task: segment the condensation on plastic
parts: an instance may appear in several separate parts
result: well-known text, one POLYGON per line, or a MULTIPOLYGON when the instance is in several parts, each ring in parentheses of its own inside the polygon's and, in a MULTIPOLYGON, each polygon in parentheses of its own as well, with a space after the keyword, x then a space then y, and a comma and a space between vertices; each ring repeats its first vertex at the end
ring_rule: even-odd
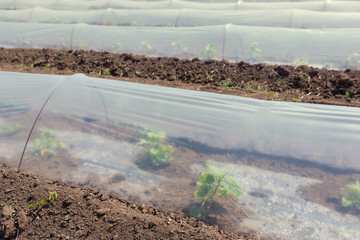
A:
POLYGON ((124 0, 120 1, 111 0, 105 1, 100 0, 90 1, 55 0, 50 0, 46 1, 36 0, 31 1, 27 0, 2 0, 0 3, 0 9, 22 9, 31 8, 39 6, 56 10, 71 10, 75 9, 82 10, 88 10, 112 8, 135 9, 154 9, 183 8, 215 10, 254 10, 277 9, 298 9, 335 12, 348 11, 360 11, 360 2, 356 1, 336 1, 324 0, 300 2, 244 2, 240 1, 236 2, 227 2, 223 3, 215 2, 207 3, 176 0, 144 2, 136 1, 128 1, 124 0))
POLYGON ((250 152, 254 151, 265 154, 294 158, 326 165, 337 168, 360 170, 357 160, 360 151, 356 144, 360 141, 360 110, 354 108, 291 103, 285 103, 262 101, 238 97, 145 85, 124 82, 90 78, 80 74, 69 77, 46 75, 32 75, 1 72, 1 107, 2 128, 15 121, 24 126, 27 133, 44 102, 57 85, 66 78, 51 97, 42 114, 41 122, 46 122, 44 115, 56 113, 61 116, 79 119, 88 118, 106 122, 119 122, 123 124, 132 125, 139 123, 150 128, 164 131, 172 138, 189 138, 212 147, 224 149, 243 149, 250 152))
POLYGON ((254 26, 281 27, 298 28, 360 28, 360 12, 321 12, 295 9, 273 10, 253 10, 231 11, 209 10, 184 9, 109 9, 81 11, 66 11, 46 9, 41 7, 37 7, 32 9, 16 10, 11 11, 5 10, 0 10, 0 21, 9 22, 31 22, 50 23, 67 24, 82 23, 104 25, 147 26, 173 26, 182 27, 205 26, 228 24, 254 26))
POLYGON ((295 29, 271 27, 238 26, 229 24, 203 27, 181 28, 135 27, 104 26, 81 24, 57 24, 23 23, 1 22, 0 31, 8 33, 0 36, 0 47, 51 48, 84 49, 89 50, 146 54, 152 56, 163 56, 187 58, 192 57, 206 57, 200 53, 211 43, 216 52, 209 52, 209 58, 223 59, 231 61, 240 61, 293 64, 297 60, 301 60, 312 66, 322 67, 327 63, 331 63, 333 68, 343 69, 348 68, 358 68, 357 60, 350 61, 348 57, 360 52, 360 28, 330 29, 295 29), (180 41, 187 49, 173 45, 180 41), (255 52, 254 48, 260 49, 261 53, 255 52))
MULTIPOLYGON (((309 163, 338 170, 349 169, 353 171, 360 171, 358 159, 360 152, 358 145, 360 141, 360 109, 354 108, 307 104, 263 101, 234 96, 170 88, 126 82, 93 78, 80 74, 69 76, 58 76, 0 72, 0 114, 0 132, 16 123, 21 128, 10 135, 0 135, 1 143, 0 160, 11 166, 18 166, 22 149, 37 115, 49 98, 34 128, 21 165, 21 170, 34 172, 42 176, 81 185, 94 181, 104 183, 108 190, 122 193, 122 197, 136 196, 144 203, 150 201, 149 196, 142 193, 162 183, 176 183, 180 181, 190 185, 191 179, 169 178, 142 171, 133 162, 141 153, 143 148, 135 144, 140 138, 137 132, 140 126, 157 131, 164 131, 167 136, 166 140, 174 146, 176 152, 184 147, 191 149, 202 156, 211 159, 214 152, 222 153, 225 162, 220 163, 229 174, 238 177, 245 174, 236 171, 252 172, 251 179, 258 179, 255 183, 248 182, 243 184, 262 185, 260 179, 265 177, 272 182, 280 181, 297 189, 301 177, 291 176, 239 165, 234 159, 248 156, 275 159, 296 163, 306 168, 309 163), (34 157, 34 141, 45 131, 51 131, 57 140, 62 141, 73 161, 63 158, 45 163, 34 157), (107 182, 115 173, 127 177, 120 187, 107 182), (234 166, 228 165, 227 157, 234 166)), ((287 216, 298 210, 267 205, 263 203, 253 204, 255 199, 244 196, 244 202, 253 208, 261 208, 274 216, 280 214, 287 216)), ((350 234, 359 234, 355 220, 344 216, 341 225, 350 234)), ((260 219, 256 218, 245 221, 250 225, 263 226, 268 219, 260 219)), ((193 164, 189 167, 196 177, 201 164, 195 157, 193 164)), ((279 195, 277 202, 294 201, 291 197, 279 195)), ((318 214, 311 212, 305 218, 318 220, 318 214)), ((305 239, 314 233, 302 233, 296 237, 305 239)), ((308 223, 300 217, 295 219, 299 225, 308 223)), ((321 229, 322 233, 333 234, 331 230, 321 229)), ((343 230, 334 234, 342 236, 343 230)), ((336 223, 331 223, 333 229, 337 227, 336 223)))

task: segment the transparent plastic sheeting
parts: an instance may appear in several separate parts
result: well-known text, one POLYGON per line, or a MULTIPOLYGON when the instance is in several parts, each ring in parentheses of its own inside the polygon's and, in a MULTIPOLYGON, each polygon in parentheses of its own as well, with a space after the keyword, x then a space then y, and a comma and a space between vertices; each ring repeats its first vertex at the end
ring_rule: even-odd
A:
MULTIPOLYGON (((224 150, 232 149, 291 158, 323 164, 336 168, 360 170, 358 159, 360 149, 356 146, 360 141, 360 109, 344 107, 278 102, 262 101, 239 97, 169 88, 118 81, 90 78, 80 74, 69 77, 63 76, 25 74, 1 72, 0 78, 1 82, 1 128, 4 132, 7 126, 18 123, 23 134, 21 139, 17 134, 2 134, 2 145, 14 144, 21 150, 29 130, 41 108, 56 86, 63 81, 51 97, 40 117, 41 122, 51 128, 52 122, 46 122, 45 115, 62 117, 74 119, 82 124, 89 124, 82 119, 96 119, 103 122, 116 122, 128 126, 139 124, 166 132, 170 138, 178 139, 189 138, 196 142, 224 150)), ((67 142, 67 146, 78 143, 67 142)), ((19 158, 18 152, 15 156, 15 160, 19 158)), ((0 151, 4 154, 8 151, 0 151)))
POLYGON ((35 8, 20 10, 0 10, 0 21, 7 22, 31 22, 48 23, 67 24, 82 23, 103 25, 142 26, 186 27, 219 25, 230 23, 236 25, 277 27, 300 28, 360 28, 360 12, 324 12, 294 9, 274 10, 245 10, 241 11, 217 10, 176 9, 110 9, 79 11, 53 10, 40 7, 35 8))
MULTIPOLYGON (((53 76, 45 80, 44 76, 40 78, 36 75, 15 75, 12 73, 1 72, 0 76, 0 155, 6 159, 20 159, 27 138, 39 111, 53 90, 67 77, 61 76, 53 76)), ((12 162, 6 162, 12 167, 18 167, 18 161, 10 161, 12 162)))
POLYGON ((128 1, 124 0, 120 1, 113 0, 103 1, 104 0, 86 1, 60 0, 47 0, 49 1, 35 0, 32 1, 28 0, 2 0, 0 3, 0 9, 23 9, 37 7, 42 7, 57 10, 72 10, 76 9, 81 10, 88 10, 112 8, 135 9, 159 9, 182 8, 213 10, 249 10, 282 9, 298 9, 335 12, 340 11, 360 11, 360 2, 356 1, 332 1, 328 0, 304 2, 241 2, 243 1, 220 3, 222 2, 210 3, 185 1, 177 0, 144 2, 138 1, 128 1))
POLYGON ((306 64, 318 67, 325 67, 341 69, 350 68, 355 69, 359 67, 360 39, 360 28, 338 29, 297 29, 243 26, 239 26, 230 24, 204 27, 182 28, 134 27, 104 26, 81 24, 54 24, 1 22, 0 31, 8 33, 0 36, 0 46, 10 48, 14 47, 37 48, 60 48, 132 53, 143 54, 151 56, 162 56, 186 58, 198 57, 203 58, 223 59, 236 62, 240 61, 290 64, 297 63, 306 64))
MULTIPOLYGON (((234 230, 241 232, 244 226, 273 236, 298 239, 334 239, 339 236, 343 239, 358 239, 360 232, 358 226, 360 221, 357 217, 345 215, 299 197, 298 188, 320 183, 319 180, 270 171, 252 166, 251 162, 258 158, 298 164, 305 170, 315 167, 329 167, 336 170, 349 169, 353 172, 360 171, 358 144, 360 140, 360 109, 354 108, 307 104, 264 101, 226 95, 177 89, 111 80, 90 78, 83 75, 61 76, 0 72, 0 161, 16 167, 31 127, 41 109, 45 105, 32 133, 20 169, 34 172, 44 177, 118 193, 124 198, 137 199, 142 203, 151 203, 161 207, 164 202, 173 204, 174 197, 184 198, 184 193, 191 198, 194 190, 185 188, 202 173, 204 163, 216 165, 235 178, 246 190, 238 202, 252 212, 245 221, 233 222, 236 226, 234 230), (140 169, 135 162, 145 149, 137 144, 143 136, 138 133, 143 128, 166 133, 165 141, 174 148, 173 161, 182 162, 190 158, 189 171, 192 177, 169 177, 140 169), (52 149, 52 144, 44 150, 56 151, 51 158, 42 158, 36 145, 46 132, 51 133, 54 141, 60 141, 67 148, 60 150, 52 149), (159 188, 163 189, 160 200, 155 198, 159 188), (249 166, 243 164, 241 159, 251 159, 249 166), (174 187, 179 192, 179 196, 172 195, 174 187), (265 197, 254 197, 254 191, 265 197), (296 231, 292 227, 295 223, 296 231)), ((188 200, 183 199, 180 205, 169 206, 172 209, 185 209, 188 200)))

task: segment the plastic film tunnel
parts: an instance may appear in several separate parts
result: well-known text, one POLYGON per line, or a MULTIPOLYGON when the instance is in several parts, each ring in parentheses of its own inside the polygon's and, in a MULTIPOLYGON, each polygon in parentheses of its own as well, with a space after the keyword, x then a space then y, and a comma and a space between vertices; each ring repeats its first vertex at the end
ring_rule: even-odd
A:
POLYGON ((360 28, 306 29, 298 29, 234 25, 230 24, 199 27, 170 28, 152 27, 127 27, 78 24, 52 24, 3 22, 0 26, 0 31, 8 33, 0 37, 0 47, 82 49, 89 50, 143 54, 151 56, 162 56, 186 58, 198 57, 204 59, 208 58, 221 59, 232 61, 263 62, 267 63, 306 64, 318 67, 325 67, 329 64, 331 68, 343 69, 348 68, 356 69, 360 67, 358 61, 360 49, 360 28))
POLYGON ((179 0, 157 1, 128 1, 124 0, 120 1, 113 0, 103 1, 105 0, 86 1, 56 0, 43 1, 39 0, 34 0, 30 1, 26 0, 19 0, 15 1, 11 0, 3 0, 0 4, 0 8, 5 9, 23 9, 36 7, 40 6, 46 8, 57 10, 71 10, 75 9, 82 10, 90 10, 111 8, 122 9, 180 9, 184 8, 214 10, 241 10, 290 9, 298 9, 335 12, 348 11, 358 11, 360 8, 360 2, 356 1, 328 0, 304 1, 268 1, 264 2, 252 1, 212 2, 183 1, 179 0))
POLYGON ((125 1, 104 0, 88 1, 61 1, 55 0, 45 1, 5 1, 0 2, 0 31, 8 33, 0 36, 0 47, 78 49, 141 54, 152 56, 161 56, 185 58, 220 59, 231 61, 244 61, 254 63, 305 65, 331 69, 360 69, 359 29, 360 17, 360 1, 315 1, 209 1, 125 1))
POLYGON ((250 10, 233 11, 227 10, 178 9, 106 9, 82 11, 60 10, 55 10, 38 7, 34 8, 8 11, 4 10, 0 11, 0 21, 7 22, 25 22, 46 23, 69 24, 84 23, 88 24, 101 25, 136 26, 185 27, 220 25, 230 23, 236 25, 252 26, 275 27, 312 29, 329 28, 360 28, 360 14, 357 12, 332 12, 314 11, 298 9, 250 10))
POLYGON ((290 173, 273 171, 256 165, 262 161, 271 163, 294 164, 307 172, 314 168, 332 169, 343 174, 356 174, 360 172, 358 144, 360 140, 360 110, 355 108, 279 102, 269 102, 239 97, 110 80, 90 78, 80 74, 69 76, 58 76, 0 72, 0 161, 10 166, 37 173, 42 176, 82 186, 87 186, 119 194, 123 198, 143 203, 150 203, 164 209, 184 210, 190 202, 197 201, 193 196, 194 187, 190 183, 196 180, 206 163, 216 165, 235 178, 244 188, 245 193, 236 200, 251 213, 248 219, 237 220, 233 224, 234 231, 253 229, 278 237, 305 239, 332 239, 336 236, 345 239, 357 239, 360 235, 358 217, 342 214, 300 197, 299 188, 320 184, 321 180, 290 173), (138 144, 149 133, 163 133, 163 143, 173 148, 172 160, 162 170, 150 171, 137 163, 147 148, 138 144), (173 198, 184 199, 182 204, 170 205, 173 198), (296 230, 290 226, 296 222, 296 230), (183 168, 177 172, 175 166, 183 168))

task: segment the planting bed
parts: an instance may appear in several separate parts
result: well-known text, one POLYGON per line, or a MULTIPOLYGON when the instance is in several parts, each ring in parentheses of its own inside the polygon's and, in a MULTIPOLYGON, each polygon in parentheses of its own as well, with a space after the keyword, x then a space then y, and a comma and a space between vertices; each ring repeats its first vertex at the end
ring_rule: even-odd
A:
MULTIPOLYGON (((358 237, 359 209, 342 207, 341 199, 346 192, 346 185, 360 179, 359 167, 344 167, 301 159, 299 154, 284 156, 234 147, 235 140, 211 136, 210 131, 217 126, 208 126, 210 135, 185 137, 167 133, 166 142, 174 148, 173 160, 159 168, 146 166, 138 168, 137 162, 143 155, 143 147, 135 145, 141 138, 139 125, 88 116, 78 117, 61 111, 49 112, 45 108, 32 134, 20 168, 34 172, 45 178, 72 184, 55 183, 1 166, 2 179, 0 187, 5 190, 0 193, 2 213, 0 238, 13 239, 18 235, 20 239, 45 238, 77 239, 82 238, 106 239, 112 238, 186 239, 190 238, 201 239, 272 238, 354 239, 358 237), (203 173, 205 164, 216 165, 235 178, 244 187, 245 193, 237 199, 216 197, 206 204, 207 214, 203 221, 207 224, 218 225, 221 230, 184 215, 189 215, 190 207, 201 202, 193 196, 198 176, 203 173), (34 156, 34 143, 46 130, 51 130, 55 137, 68 146, 49 159, 34 156), (46 204, 33 208, 29 206, 48 196, 48 191, 56 191, 59 197, 50 207, 46 204), (95 189, 99 191, 76 188, 72 185, 95 189)), ((83 73, 89 76, 195 90, 243 96, 271 101, 282 101, 326 104, 359 107, 359 90, 360 71, 351 70, 335 71, 302 66, 279 66, 207 60, 182 60, 175 58, 151 58, 137 55, 75 50, 25 49, 0 49, 0 71, 66 75, 83 73)), ((2 137, 15 141, 24 139, 28 132, 21 130, 5 132, 2 137)), ((19 157, 10 155, 0 157, 0 161, 16 168, 19 157)), ((27 110, 19 111, 19 119, 26 119, 27 110)), ((251 127, 240 127, 246 135, 251 127)), ((127 104, 119 101, 119 109, 127 104)), ((51 97, 48 107, 54 106, 51 97)), ((79 101, 84 100, 79 92, 79 101)), ((359 111, 354 107, 354 116, 359 111)), ((232 129, 222 129, 228 133, 232 129)))
POLYGON ((83 73, 89 76, 114 79, 179 88, 228 94, 273 101, 295 101, 309 103, 317 103, 356 107, 360 107, 360 100, 356 100, 360 97, 360 71, 347 69, 340 71, 320 69, 304 66, 279 66, 259 64, 252 65, 244 62, 236 63, 229 63, 225 61, 217 61, 213 60, 203 61, 198 59, 188 60, 180 60, 176 58, 158 58, 127 54, 116 54, 105 52, 74 50, 37 49, 10 49, 0 48, 0 70, 31 73, 54 74, 62 75, 66 74, 83 73))

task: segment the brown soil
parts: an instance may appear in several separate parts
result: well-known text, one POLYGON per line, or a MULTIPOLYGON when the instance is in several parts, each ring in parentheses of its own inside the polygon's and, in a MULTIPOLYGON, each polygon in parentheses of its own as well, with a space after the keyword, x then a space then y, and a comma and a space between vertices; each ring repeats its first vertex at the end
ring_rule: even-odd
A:
POLYGON ((118 54, 102 52, 74 50, 30 49, 8 49, 0 48, 0 71, 9 71, 49 74, 67 74, 82 73, 95 77, 107 78, 180 88, 228 94, 275 101, 293 101, 309 103, 332 104, 346 106, 359 107, 360 103, 358 99, 360 95, 360 71, 347 69, 343 71, 320 69, 304 66, 267 65, 259 64, 252 65, 244 62, 236 63, 212 60, 202 61, 196 58, 191 60, 181 60, 177 58, 170 58, 150 57, 128 54, 118 54))
POLYGON ((168 213, 162 212, 151 206, 139 206, 129 202, 118 199, 115 195, 101 193, 93 190, 79 188, 62 183, 42 179, 31 173, 26 173, 13 169, 8 168, 0 163, 0 186, 2 190, 0 194, 0 239, 256 239, 249 237, 241 236, 221 230, 217 227, 207 225, 200 221, 193 218, 188 218, 183 212, 168 213), (43 205, 40 200, 49 198, 49 192, 57 192, 57 199, 53 201, 47 200, 43 205), (31 203, 36 207, 30 206, 31 203))
MULTIPOLYGON (((100 190, 86 190, 62 183, 41 179, 30 173, 24 173, 1 166, 0 196, 0 238, 15 239, 139 239, 258 239, 260 233, 245 234, 249 229, 239 229, 231 224, 251 215, 245 208, 239 207, 234 208, 233 199, 219 199, 207 205, 208 215, 203 222, 186 217, 192 204, 199 201, 192 196, 196 186, 196 178, 187 168, 194 161, 204 165, 210 153, 210 158, 253 166, 264 169, 323 180, 321 184, 300 189, 303 198, 348 214, 358 215, 359 211, 353 208, 341 208, 341 197, 344 193, 344 186, 355 179, 360 179, 360 173, 348 171, 340 171, 309 163, 298 163, 292 159, 282 159, 257 153, 226 151, 215 149, 194 142, 186 145, 177 144, 174 157, 182 161, 172 161, 166 168, 148 170, 158 175, 171 178, 189 179, 191 185, 176 181, 165 183, 145 193, 151 197, 151 206, 143 206, 136 196, 123 194, 109 195, 103 192, 111 192, 106 186, 124 181, 125 175, 112 176, 102 183, 97 173, 90 173, 79 186, 100 190), (33 208, 28 205, 38 203, 49 196, 49 192, 56 191, 58 195, 58 200, 33 208), (206 224, 219 225, 222 230, 206 224)), ((198 59, 184 60, 173 58, 151 58, 128 54, 118 54, 95 52, 41 49, 6 49, 0 48, 0 71, 6 71, 51 74, 67 74, 82 73, 95 77, 107 78, 173 87, 243 96, 275 101, 292 101, 329 104, 358 107, 360 72, 352 70, 336 71, 308 67, 274 66, 261 64, 233 63, 212 60, 202 61, 198 59)), ((41 172, 44 178, 61 180, 62 171, 55 174, 50 169, 59 168, 59 163, 68 171, 80 164, 77 159, 73 159, 65 152, 56 156, 50 161, 25 161, 25 167, 31 171, 41 172)), ((114 132, 130 131, 117 126, 105 126, 98 129, 110 129, 101 133, 108 137, 119 138, 114 132), (119 128, 112 132, 110 128, 119 128)), ((76 128, 76 124, 62 120, 61 123, 68 125, 66 129, 76 128)), ((91 123, 101 127, 104 123, 95 121, 91 123)), ((40 132, 34 133, 34 137, 39 136, 40 132)), ((127 139, 126 141, 136 141, 136 139, 127 139)), ((69 179, 68 183, 76 184, 69 179)))

